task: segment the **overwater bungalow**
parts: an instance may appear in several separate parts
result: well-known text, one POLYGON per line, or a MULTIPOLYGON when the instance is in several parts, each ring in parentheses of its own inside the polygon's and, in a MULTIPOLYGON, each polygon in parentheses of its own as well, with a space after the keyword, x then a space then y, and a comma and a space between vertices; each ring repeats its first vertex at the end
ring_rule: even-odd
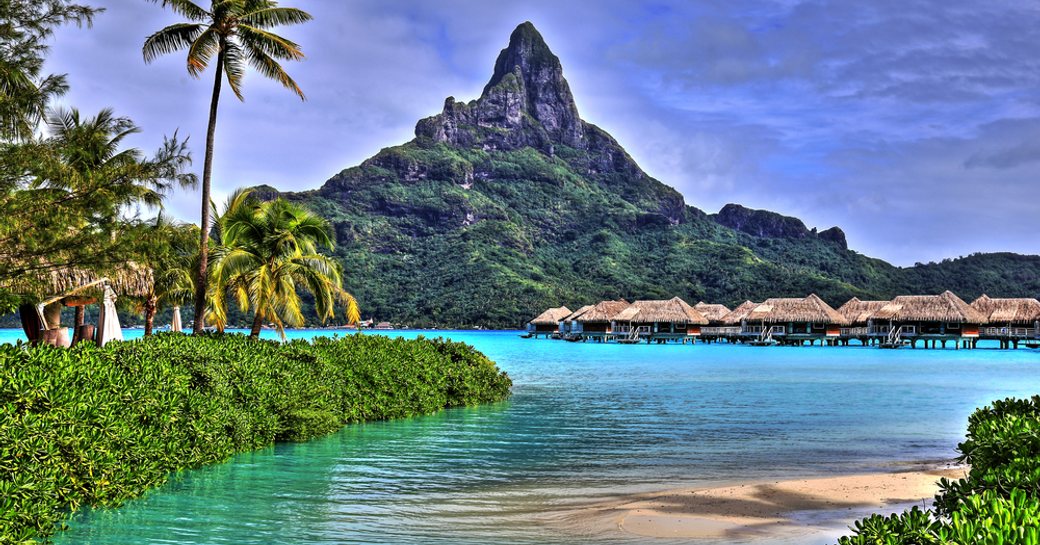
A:
POLYGON ((839 329, 842 344, 848 345, 851 339, 856 339, 865 345, 877 340, 869 335, 869 323, 871 316, 890 301, 880 300, 861 300, 855 296, 836 310, 843 316, 848 320, 848 325, 839 329))
POLYGON ((721 325, 702 328, 702 340, 709 342, 725 339, 730 342, 735 342, 741 340, 741 324, 749 313, 761 303, 746 301, 719 319, 721 325))
POLYGON ((771 298, 752 309, 742 321, 741 335, 754 344, 814 344, 817 340, 822 344, 834 344, 840 335, 840 328, 848 324, 848 320, 816 295, 812 294, 804 298, 771 298))
POLYGON ((685 343, 693 340, 701 334, 701 327, 709 323, 708 319, 693 307, 677 296, 668 300, 646 300, 636 301, 615 316, 613 330, 621 340, 628 342, 637 342, 644 340, 648 343, 674 341, 685 343))
POLYGON ((729 308, 721 304, 711 304, 700 301, 693 307, 704 316, 709 322, 707 326, 701 328, 701 339, 710 342, 716 340, 720 337, 721 330, 720 328, 724 327, 723 319, 731 312, 729 308))
POLYGON ((975 348, 979 338, 980 327, 988 318, 951 292, 947 291, 939 295, 917 296, 898 296, 875 312, 870 318, 869 335, 880 339, 882 347, 899 347, 908 343, 914 349, 920 341, 926 347, 946 346, 948 342, 953 342, 955 347, 975 348))
POLYGON ((617 336, 614 330, 614 321, 617 315, 628 307, 630 303, 623 299, 612 301, 603 301, 595 305, 584 313, 576 318, 579 331, 571 331, 571 335, 577 335, 583 340, 591 339, 599 341, 614 340, 617 336))
POLYGON ((529 335, 535 338, 542 336, 548 337, 560 333, 561 323, 572 311, 565 306, 548 309, 530 321, 527 325, 527 330, 529 335))
POLYGON ((971 303, 971 307, 980 312, 987 319, 980 330, 980 338, 998 340, 1001 344, 1001 348, 1018 347, 1019 341, 1026 340, 1036 341, 1040 339, 1040 301, 1034 298, 991 298, 984 294, 971 303))
POLYGON ((595 305, 586 305, 571 313, 564 318, 560 323, 560 334, 566 339, 571 335, 580 332, 580 325, 577 321, 577 318, 592 309, 595 305))

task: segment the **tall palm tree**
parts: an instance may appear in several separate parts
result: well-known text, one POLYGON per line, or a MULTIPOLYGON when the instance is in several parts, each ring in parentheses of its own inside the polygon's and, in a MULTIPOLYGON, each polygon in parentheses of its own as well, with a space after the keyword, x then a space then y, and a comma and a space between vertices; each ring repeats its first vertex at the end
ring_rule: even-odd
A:
POLYGON ((333 318, 335 306, 344 304, 348 323, 357 323, 360 318, 356 300, 342 288, 342 272, 338 263, 318 250, 323 247, 330 249, 334 246, 328 221, 298 205, 281 198, 265 202, 254 199, 247 190, 240 190, 230 197, 224 213, 217 221, 222 243, 214 253, 212 296, 212 316, 218 328, 223 328, 227 319, 225 296, 229 294, 243 311, 253 310, 252 337, 258 337, 263 323, 274 323, 283 339, 285 325, 297 327, 303 325, 302 301, 297 289, 304 289, 313 295, 318 316, 323 320, 333 318))
POLYGON ((207 289, 208 244, 210 221, 210 194, 215 128, 222 81, 225 77, 236 97, 243 101, 242 84, 247 65, 266 77, 274 79, 303 99, 304 93, 278 62, 300 60, 305 56, 298 44, 268 31, 271 27, 304 23, 312 17, 300 9, 280 7, 274 0, 212 0, 209 11, 190 0, 154 0, 190 21, 168 26, 148 37, 143 46, 144 59, 148 63, 163 55, 187 49, 187 71, 198 79, 214 57, 216 63, 208 126, 202 185, 200 252, 196 284, 194 333, 203 330, 207 289))

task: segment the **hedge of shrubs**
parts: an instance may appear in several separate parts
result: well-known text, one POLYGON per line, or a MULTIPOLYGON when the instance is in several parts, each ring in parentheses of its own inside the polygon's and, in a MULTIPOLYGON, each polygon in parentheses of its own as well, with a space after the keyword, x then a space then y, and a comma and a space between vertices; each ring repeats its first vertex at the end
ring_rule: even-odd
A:
POLYGON ((441 340, 403 340, 371 335, 286 343, 250 340, 242 336, 195 336, 164 334, 138 341, 111 344, 103 348, 84 344, 70 350, 48 347, 0 346, 0 544, 42 542, 62 527, 67 516, 82 506, 115 506, 163 483, 172 472, 227 460, 232 455, 283 441, 298 441, 334 432, 346 423, 432 413, 442 409, 505 400, 512 381, 487 358, 468 345, 441 340))
POLYGON ((972 464, 967 477, 954 481, 942 479, 933 510, 927 511, 916 508, 901 514, 885 517, 874 515, 856 523, 852 529, 855 534, 839 539, 839 545, 1040 545, 1040 395, 1027 400, 1007 399, 978 410, 969 419, 967 439, 958 446, 961 461, 972 464))

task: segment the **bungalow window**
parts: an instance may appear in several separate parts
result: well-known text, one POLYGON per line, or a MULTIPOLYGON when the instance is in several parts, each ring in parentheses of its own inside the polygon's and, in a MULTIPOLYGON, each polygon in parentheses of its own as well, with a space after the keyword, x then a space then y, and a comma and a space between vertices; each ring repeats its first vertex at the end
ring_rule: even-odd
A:
POLYGON ((946 329, 953 330, 957 330, 961 328, 960 324, 951 323, 946 325, 946 329))

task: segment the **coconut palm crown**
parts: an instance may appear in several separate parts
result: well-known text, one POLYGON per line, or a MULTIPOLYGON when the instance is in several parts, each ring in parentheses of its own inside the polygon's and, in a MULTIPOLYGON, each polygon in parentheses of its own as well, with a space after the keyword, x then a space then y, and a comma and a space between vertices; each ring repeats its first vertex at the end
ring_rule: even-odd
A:
POLYGON ((210 319, 222 330, 227 320, 226 295, 235 301, 243 312, 252 310, 254 318, 250 336, 257 337, 264 323, 272 323, 283 337, 285 326, 298 327, 305 323, 298 289, 304 289, 313 295, 318 316, 322 320, 333 318, 337 304, 345 305, 347 321, 353 323, 360 321, 356 300, 341 287, 343 274, 337 261, 319 252, 322 247, 331 249, 334 245, 328 221, 300 206, 284 199, 262 202, 253 198, 248 190, 240 190, 232 195, 216 225, 222 243, 215 249, 212 275, 210 319))

